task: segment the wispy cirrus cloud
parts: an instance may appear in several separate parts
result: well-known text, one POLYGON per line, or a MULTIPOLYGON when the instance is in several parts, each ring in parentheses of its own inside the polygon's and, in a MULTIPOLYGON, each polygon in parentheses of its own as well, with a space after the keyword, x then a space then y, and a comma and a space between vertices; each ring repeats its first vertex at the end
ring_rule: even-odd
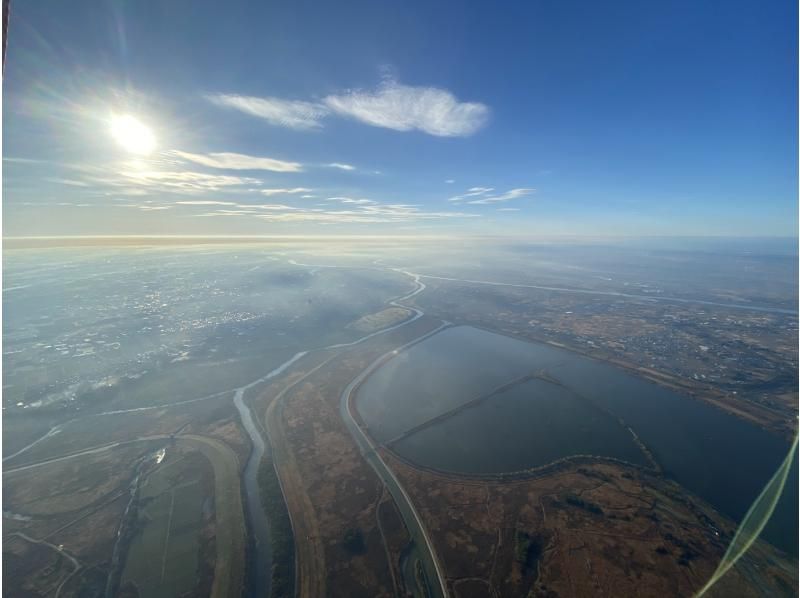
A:
POLYGON ((251 156, 243 154, 228 152, 201 154, 186 152, 178 150, 171 150, 170 155, 211 168, 234 170, 266 170, 276 172, 299 172, 303 169, 301 163, 281 160, 272 158, 251 156))
MULTIPOLYGON (((301 130, 311 130, 321 128, 323 119, 331 115, 350 118, 372 126, 401 131, 417 130, 431 135, 445 137, 464 137, 472 135, 485 125, 491 112, 487 105, 477 102, 462 102, 450 91, 436 87, 403 85, 392 78, 386 78, 375 90, 356 89, 326 96, 321 102, 314 102, 267 97, 256 97, 231 94, 210 94, 205 97, 216 105, 237 110, 265 120, 271 124, 301 130)), ((333 163, 328 166, 348 169, 346 164, 333 163)))
POLYGON ((364 198, 355 198, 336 196, 338 197, 328 197, 327 200, 330 201, 336 201, 347 204, 364 205, 373 205, 379 203, 373 200, 364 198))
POLYGON ((134 184, 153 190, 180 192, 217 191, 226 188, 247 185, 260 185, 261 181, 253 178, 223 175, 217 175, 188 171, 132 170, 119 172, 119 177, 115 179, 104 179, 104 183, 121 186, 127 186, 134 184))
POLYGON ((160 163, 129 162, 114 163, 99 167, 77 171, 87 188, 86 193, 107 196, 113 195, 117 196, 140 197, 154 196, 163 193, 185 195, 201 195, 222 191, 239 194, 252 192, 263 184, 261 180, 256 178, 176 169, 174 164, 169 164, 169 169, 159 169, 160 163))
POLYGON ((220 217, 227 218, 231 217, 254 218, 268 222, 334 224, 353 223, 397 223, 458 218, 478 218, 480 214, 449 211, 428 211, 415 204, 384 204, 375 200, 363 198, 331 197, 327 201, 336 201, 349 205, 340 209, 321 207, 300 207, 283 204, 253 204, 237 203, 232 206, 194 214, 194 216, 206 218, 220 217))
POLYGON ((462 194, 450 198, 446 201, 455 202, 462 201, 470 197, 480 196, 490 192, 494 190, 494 188, 484 187, 472 187, 462 194))
POLYGON ((357 170, 355 166, 345 163, 340 163, 335 162, 326 164, 327 167, 347 171, 352 171, 357 170))
POLYGON ((287 100, 271 97, 256 97, 231 94, 210 94, 205 97, 216 105, 237 110, 256 117, 261 118, 274 125, 302 130, 316 129, 321 127, 321 119, 329 113, 328 109, 323 105, 312 102, 292 100, 287 100))
POLYGON ((225 201, 209 200, 185 200, 175 202, 176 204, 181 205, 204 206, 216 205, 223 206, 229 206, 236 205, 236 202, 225 201))
POLYGON ((402 131, 418 130, 435 136, 452 137, 462 137, 472 135, 486 123, 489 115, 489 108, 484 104, 472 102, 461 102, 449 91, 433 87, 417 87, 400 84, 393 79, 385 79, 375 91, 353 90, 342 94, 326 96, 323 103, 332 111, 340 115, 352 118, 373 126, 402 131))
POLYGON ((259 213, 254 210, 242 209, 219 209, 212 212, 194 214, 194 217, 233 217, 253 215, 259 213))
POLYGON ((452 202, 462 202, 466 204, 479 205, 484 205, 503 202, 526 196, 535 193, 535 189, 529 188, 517 188, 498 194, 490 194, 496 189, 489 187, 472 187, 462 194, 448 198, 447 201, 452 202))
POLYGON ((313 190, 309 188, 299 187, 294 188, 270 188, 258 189, 257 191, 263 195, 268 196, 284 194, 292 194, 307 193, 313 190))
POLYGON ((481 197, 480 199, 472 200, 465 203, 478 205, 495 203, 508 201, 533 194, 536 189, 528 188, 516 188, 499 195, 481 197))

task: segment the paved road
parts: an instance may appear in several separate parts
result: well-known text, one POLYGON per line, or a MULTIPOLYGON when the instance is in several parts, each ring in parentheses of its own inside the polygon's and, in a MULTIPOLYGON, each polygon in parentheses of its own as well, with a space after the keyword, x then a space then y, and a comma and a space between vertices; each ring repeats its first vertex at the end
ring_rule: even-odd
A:
POLYGON ((445 322, 439 327, 407 344, 386 353, 374 361, 347 386, 340 398, 340 414, 351 434, 358 444, 365 459, 372 467, 392 494, 412 538, 420 550, 422 557, 421 561, 430 584, 429 590, 432 596, 443 598, 448 595, 444 573, 426 529, 412 501, 395 475, 376 450, 376 446, 354 419, 351 409, 351 397, 354 390, 374 371, 389 359, 405 349, 437 333, 450 324, 445 322))

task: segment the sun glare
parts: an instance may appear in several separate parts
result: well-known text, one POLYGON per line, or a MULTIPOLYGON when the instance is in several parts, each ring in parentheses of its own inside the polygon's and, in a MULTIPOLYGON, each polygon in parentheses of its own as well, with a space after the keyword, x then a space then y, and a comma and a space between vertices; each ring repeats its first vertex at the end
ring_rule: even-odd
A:
POLYGON ((155 148, 156 142, 155 138, 150 128, 134 117, 130 115, 114 116, 112 117, 110 125, 112 135, 119 145, 127 151, 135 154, 144 155, 151 153, 155 148))

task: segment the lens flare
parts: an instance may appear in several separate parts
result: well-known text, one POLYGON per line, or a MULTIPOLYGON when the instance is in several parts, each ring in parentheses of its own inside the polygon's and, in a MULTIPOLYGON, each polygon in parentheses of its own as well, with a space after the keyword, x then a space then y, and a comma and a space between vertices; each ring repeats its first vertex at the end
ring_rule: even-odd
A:
POLYGON ((124 115, 118 116, 116 115, 111 118, 110 126, 111 134, 119 145, 128 152, 140 155, 146 155, 151 153, 155 149, 156 143, 155 137, 150 128, 134 117, 130 115, 124 115))

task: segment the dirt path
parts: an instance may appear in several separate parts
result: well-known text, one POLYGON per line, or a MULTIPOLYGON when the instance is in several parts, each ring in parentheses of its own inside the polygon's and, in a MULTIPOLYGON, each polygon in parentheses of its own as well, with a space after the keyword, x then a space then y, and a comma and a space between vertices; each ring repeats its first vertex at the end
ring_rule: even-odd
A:
POLYGON ((217 598, 232 596, 241 596, 245 570, 245 543, 246 533, 240 486, 238 460, 236 454, 229 446, 218 440, 203 436, 187 435, 178 437, 177 441, 201 452, 211 462, 214 472, 216 523, 216 561, 211 596, 217 598))
POLYGON ((306 491, 293 453, 289 448, 282 421, 282 400, 286 393, 333 359, 334 355, 322 362, 293 383, 282 390, 270 404, 266 412, 265 423, 273 454, 273 461, 289 515, 295 540, 295 596, 302 598, 313 598, 326 595, 326 573, 324 547, 321 542, 319 528, 315 510, 306 491))

